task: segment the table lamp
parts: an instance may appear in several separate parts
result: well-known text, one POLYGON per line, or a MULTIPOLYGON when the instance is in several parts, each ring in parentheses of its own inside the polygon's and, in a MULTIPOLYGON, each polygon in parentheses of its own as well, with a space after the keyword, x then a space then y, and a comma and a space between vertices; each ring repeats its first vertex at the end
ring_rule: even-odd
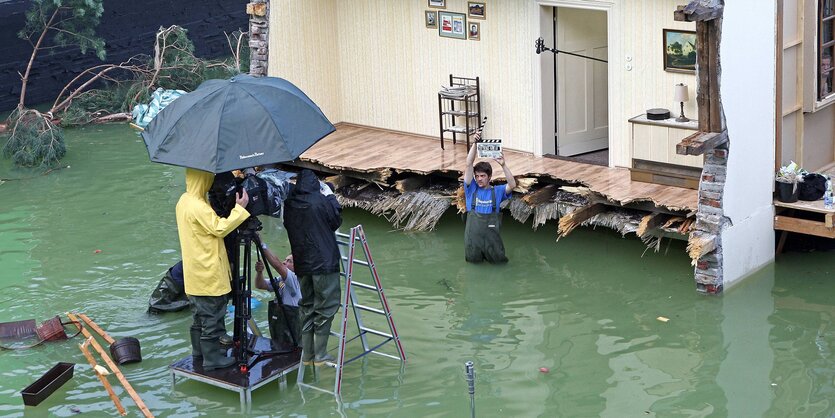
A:
POLYGON ((683 104, 689 100, 688 87, 686 84, 680 83, 675 85, 674 94, 674 101, 680 102, 681 111, 680 116, 675 119, 678 122, 688 122, 691 120, 684 116, 683 104))

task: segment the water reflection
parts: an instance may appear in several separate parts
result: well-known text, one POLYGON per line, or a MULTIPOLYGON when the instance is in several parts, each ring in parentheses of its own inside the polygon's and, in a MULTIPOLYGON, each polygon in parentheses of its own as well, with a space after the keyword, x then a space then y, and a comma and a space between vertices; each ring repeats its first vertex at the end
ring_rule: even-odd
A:
MULTIPOLYGON (((683 242, 672 242, 666 255, 648 252, 640 241, 603 230, 578 229, 557 244, 553 222, 532 233, 530 226, 507 221, 502 232, 511 262, 505 266, 473 265, 463 262, 463 222, 450 212, 433 232, 420 234, 393 232, 386 221, 355 210, 345 211, 345 227, 363 223, 409 360, 403 369, 399 362, 374 356, 346 367, 342 405, 326 394, 298 391, 292 374, 286 391, 269 386, 254 392, 252 416, 398 416, 453 417, 470 415, 463 363, 473 359, 476 367, 476 406, 479 416, 548 417, 603 416, 829 416, 835 413, 835 366, 832 355, 835 282, 827 254, 785 254, 771 267, 717 298, 697 295, 683 242)), ((127 127, 112 126, 69 132, 71 168, 29 180, 0 183, 0 193, 16 199, 0 199, 0 321, 43 319, 72 309, 87 313, 116 338, 135 335, 142 343, 143 363, 124 366, 123 371, 157 416, 239 415, 237 394, 182 380, 172 389, 166 367, 188 353, 188 312, 147 316, 147 298, 163 272, 179 258, 173 207, 184 186, 180 169, 148 163, 143 145, 127 127)), ((0 416, 109 414, 113 407, 72 340, 28 350, 0 353, 0 416), (58 361, 78 362, 74 379, 37 409, 24 409, 18 391, 58 361)), ((277 254, 290 252, 280 221, 265 217, 262 237, 277 254)), ((253 313, 265 330, 265 307, 253 313)), ((12 172, 6 160, 0 160, 0 172, 12 172)), ((323 375, 322 386, 333 385, 332 375, 323 375)))

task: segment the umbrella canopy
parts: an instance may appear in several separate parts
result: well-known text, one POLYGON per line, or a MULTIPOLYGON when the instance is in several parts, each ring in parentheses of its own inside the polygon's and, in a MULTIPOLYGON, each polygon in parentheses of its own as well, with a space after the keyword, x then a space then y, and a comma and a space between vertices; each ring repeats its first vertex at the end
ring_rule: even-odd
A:
POLYGON ((197 169, 217 173, 261 165, 293 160, 318 141, 335 130, 318 106, 293 84, 281 78, 239 75, 227 80, 207 80, 194 91, 180 97, 162 110, 148 125, 142 135, 151 161, 197 169))

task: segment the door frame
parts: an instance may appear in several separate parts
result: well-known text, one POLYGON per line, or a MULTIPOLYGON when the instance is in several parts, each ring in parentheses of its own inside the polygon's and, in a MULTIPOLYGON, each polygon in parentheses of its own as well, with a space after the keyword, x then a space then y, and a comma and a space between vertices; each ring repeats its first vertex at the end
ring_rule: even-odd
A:
MULTIPOLYGON (((556 109, 556 88, 553 73, 556 64, 555 54, 541 54, 539 59, 535 59, 533 64, 534 112, 534 137, 540 139, 534 143, 534 154, 540 157, 544 154, 556 154, 556 123, 555 116, 544 117, 544 115, 555 115, 556 109)), ((558 7, 577 8, 589 10, 604 11, 607 15, 607 36, 609 69, 607 75, 609 89, 607 93, 608 101, 609 159, 608 166, 612 166, 614 160, 612 143, 615 112, 613 112, 611 88, 616 85, 612 65, 612 46, 616 43, 614 27, 614 2, 602 0, 536 0, 537 12, 532 14, 534 21, 531 26, 539 29, 540 36, 544 39, 555 39, 554 29, 553 8, 558 7)))

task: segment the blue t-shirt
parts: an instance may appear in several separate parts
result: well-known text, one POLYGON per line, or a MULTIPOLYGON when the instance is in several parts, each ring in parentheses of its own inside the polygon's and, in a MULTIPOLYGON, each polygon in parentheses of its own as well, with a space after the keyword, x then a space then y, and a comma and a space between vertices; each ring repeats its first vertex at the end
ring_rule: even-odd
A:
POLYGON ((474 178, 468 185, 465 182, 464 186, 466 202, 466 210, 470 211, 472 207, 472 200, 475 194, 475 212, 484 214, 498 212, 501 202, 510 198, 506 193, 506 184, 495 186, 486 188, 479 188, 474 178), (493 198, 493 190, 495 190, 495 200, 491 208, 490 202, 493 198))

